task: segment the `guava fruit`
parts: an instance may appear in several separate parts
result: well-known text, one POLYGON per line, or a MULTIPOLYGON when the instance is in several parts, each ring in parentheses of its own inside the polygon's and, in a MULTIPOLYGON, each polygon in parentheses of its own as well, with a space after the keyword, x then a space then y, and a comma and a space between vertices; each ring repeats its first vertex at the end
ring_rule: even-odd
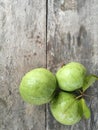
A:
POLYGON ((25 101, 31 104, 40 105, 46 103, 48 103, 52 98, 54 94, 56 87, 57 83, 56 82, 56 78, 54 74, 53 74, 48 70, 44 68, 36 68, 25 74, 21 81, 19 88, 20 94, 24 101, 25 101))
POLYGON ((72 62, 70 63, 69 63, 64 66, 57 71, 56 76, 58 83, 59 87, 63 90, 68 91, 73 91, 82 87, 84 80, 84 79, 86 75, 86 68, 81 64, 77 62, 72 62))
POLYGON ((62 124, 67 125, 72 125, 78 122, 79 122, 82 117, 81 109, 83 108, 79 107, 79 100, 76 99, 74 95, 66 92, 60 92, 57 96, 56 95, 50 103, 50 109, 52 114, 57 121, 62 124))

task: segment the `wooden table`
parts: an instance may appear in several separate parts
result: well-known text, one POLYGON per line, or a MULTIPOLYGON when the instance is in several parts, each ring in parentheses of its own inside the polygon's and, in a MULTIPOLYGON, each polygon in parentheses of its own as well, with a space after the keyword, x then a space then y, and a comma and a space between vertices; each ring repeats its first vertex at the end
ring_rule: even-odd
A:
POLYGON ((88 120, 83 119, 78 123, 72 126, 66 126, 62 125, 55 120, 52 116, 50 112, 49 105, 33 106, 24 102, 21 98, 19 92, 19 84, 23 75, 27 72, 34 68, 39 67, 46 67, 50 70, 55 73, 58 68, 63 64, 61 63, 67 63, 71 61, 77 61, 84 64, 87 68, 89 73, 93 73, 98 75, 98 0, 37 0, 0 0, 0 130, 98 130, 98 81, 86 92, 92 96, 94 96, 93 99, 87 99, 87 102, 91 110, 92 114, 90 119, 88 120))

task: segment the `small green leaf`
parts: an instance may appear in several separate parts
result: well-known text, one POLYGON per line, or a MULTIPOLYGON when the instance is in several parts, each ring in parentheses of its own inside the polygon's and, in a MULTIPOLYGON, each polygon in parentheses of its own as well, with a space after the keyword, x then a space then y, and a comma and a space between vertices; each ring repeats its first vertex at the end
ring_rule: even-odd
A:
POLYGON ((82 118, 83 114, 82 102, 80 98, 78 105, 80 117, 81 116, 82 118))
POLYGON ((84 83, 83 88, 83 92, 87 90, 97 79, 98 81, 98 77, 94 75, 88 75, 85 80, 84 83))
POLYGON ((83 98, 80 100, 82 109, 83 115, 86 119, 89 119, 91 115, 90 109, 89 108, 86 103, 84 99, 83 98))

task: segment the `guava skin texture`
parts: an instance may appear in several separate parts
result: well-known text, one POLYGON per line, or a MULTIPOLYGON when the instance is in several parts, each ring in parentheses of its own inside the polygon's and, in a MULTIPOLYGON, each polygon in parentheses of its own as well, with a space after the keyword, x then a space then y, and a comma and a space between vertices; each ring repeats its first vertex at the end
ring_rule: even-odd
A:
POLYGON ((70 63, 69 63, 64 66, 57 71, 56 76, 58 83, 59 87, 63 90, 68 91, 73 91, 82 87, 84 80, 84 79, 86 75, 86 68, 81 64, 77 62, 72 62, 70 63))
POLYGON ((79 113, 78 100, 76 100, 74 95, 64 92, 60 92, 59 95, 58 95, 51 101, 50 105, 50 109, 52 114, 57 121, 62 124, 67 125, 72 125, 78 122, 79 122, 82 117, 83 116, 79 113))
POLYGON ((56 87, 57 83, 56 82, 56 77, 48 70, 44 68, 37 68, 33 70, 32 70, 29 72, 25 74, 26 75, 22 78, 19 88, 20 94, 24 101, 25 101, 31 104, 38 105, 44 104, 49 102, 52 98, 54 94, 56 87))

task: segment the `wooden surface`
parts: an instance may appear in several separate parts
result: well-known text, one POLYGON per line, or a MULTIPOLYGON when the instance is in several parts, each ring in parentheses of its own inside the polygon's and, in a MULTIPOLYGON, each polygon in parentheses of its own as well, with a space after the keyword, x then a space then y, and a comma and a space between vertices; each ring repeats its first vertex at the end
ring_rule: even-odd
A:
POLYGON ((35 106, 30 105, 24 102, 21 98, 19 94, 19 84, 23 75, 27 72, 33 68, 40 67, 46 67, 55 73, 58 68, 64 63, 67 63, 71 61, 78 61, 86 66, 88 70, 88 72, 93 73, 98 75, 98 0, 46 0, 10 0, 0 0, 0 130, 97 130, 98 128, 98 81, 86 92, 92 96, 95 96, 91 99, 87 99, 87 102, 91 110, 92 114, 90 120, 82 120, 78 123, 72 126, 66 126, 62 125, 55 120, 52 116, 50 112, 49 105, 35 106))
POLYGON ((42 0, 15 0, 11 1, 7 0, 3 1, 4 0, 0 1, 0 130, 45 130, 45 106, 36 107, 23 102, 19 94, 19 84, 21 79, 24 74, 33 68, 38 67, 45 67, 46 65, 46 11, 46 3, 42 0))

